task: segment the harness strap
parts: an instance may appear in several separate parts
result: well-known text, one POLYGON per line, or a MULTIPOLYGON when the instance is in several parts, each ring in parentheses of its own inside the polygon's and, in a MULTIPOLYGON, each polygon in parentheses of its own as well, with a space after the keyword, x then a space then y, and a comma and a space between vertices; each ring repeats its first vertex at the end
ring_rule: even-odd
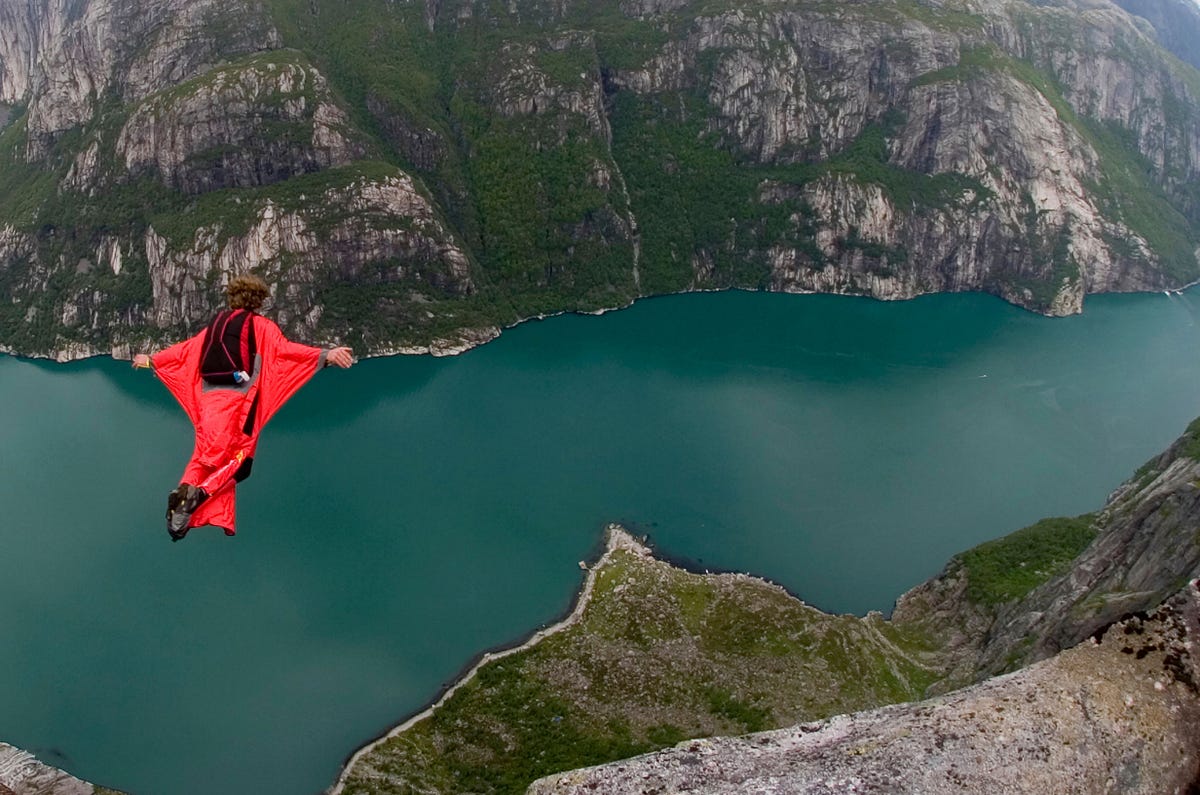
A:
POLYGON ((240 330, 241 361, 243 369, 248 373, 253 371, 255 363, 250 350, 250 341, 253 335, 253 313, 247 313, 240 330))

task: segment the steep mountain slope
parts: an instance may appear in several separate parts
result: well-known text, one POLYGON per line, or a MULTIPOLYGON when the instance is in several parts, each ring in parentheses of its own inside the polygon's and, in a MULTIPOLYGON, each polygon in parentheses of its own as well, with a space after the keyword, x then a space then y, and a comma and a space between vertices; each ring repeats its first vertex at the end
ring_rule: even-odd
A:
POLYGON ((1112 494, 1102 512, 1073 519, 1048 520, 955 557, 940 576, 910 591, 897 602, 893 623, 931 636, 943 647, 949 674, 938 690, 1015 669, 1077 644, 1125 615, 1150 611, 1200 573, 1200 419, 1166 451, 1149 462, 1112 494))
POLYGON ((1087 292, 1175 288, 1200 277, 1200 74, 1159 47, 1152 27, 1104 0, 1030 4, 1021 0, 864 0, 850 3, 698 0, 631 0, 614 4, 472 1, 336 4, 328 0, 238 2, 0 0, 0 295, 0 346, 28 353, 66 357, 172 339, 200 322, 230 274, 254 269, 277 286, 278 318, 289 332, 310 339, 344 339, 371 353, 413 349, 456 350, 495 335, 499 327, 542 313, 620 306, 643 294, 725 287, 832 291, 895 298, 942 290, 987 290, 1035 310, 1059 314, 1079 311, 1087 292))
POLYGON ((1200 5, 1192 0, 1119 0, 1118 5, 1131 14, 1144 18, 1153 28, 1156 36, 1171 53, 1200 69, 1200 5))

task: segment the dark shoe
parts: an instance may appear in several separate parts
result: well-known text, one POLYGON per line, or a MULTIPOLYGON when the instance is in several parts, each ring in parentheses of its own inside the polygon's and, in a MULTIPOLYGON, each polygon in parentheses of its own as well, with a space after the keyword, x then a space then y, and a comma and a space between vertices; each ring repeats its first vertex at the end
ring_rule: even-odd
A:
POLYGON ((173 541, 181 540, 188 533, 190 516, 196 509, 208 496, 204 490, 190 484, 182 483, 168 497, 166 516, 168 532, 173 541))

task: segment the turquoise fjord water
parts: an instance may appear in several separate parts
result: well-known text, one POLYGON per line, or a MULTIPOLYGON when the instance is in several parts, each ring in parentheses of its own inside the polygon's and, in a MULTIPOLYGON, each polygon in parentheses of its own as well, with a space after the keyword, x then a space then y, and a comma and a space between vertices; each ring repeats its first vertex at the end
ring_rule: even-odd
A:
POLYGON ((0 737, 89 779, 142 795, 316 793, 331 782, 344 756, 428 699, 476 653, 532 630, 565 610, 582 576, 575 563, 595 549, 607 521, 633 522, 666 552, 715 568, 745 570, 772 578, 815 605, 838 611, 887 610, 898 593, 936 572, 951 554, 1044 517, 1099 508, 1107 493, 1200 414, 1200 293, 1183 294, 1092 297, 1083 317, 1046 320, 982 295, 935 296, 896 304, 835 297, 732 293, 659 298, 601 318, 568 316, 518 327, 493 343, 455 359, 392 358, 320 375, 285 408, 264 435, 254 476, 242 487, 238 538, 202 530, 173 545, 163 529, 162 505, 190 448, 190 427, 165 390, 150 375, 106 359, 59 366, 0 357, 0 561, 0 737))

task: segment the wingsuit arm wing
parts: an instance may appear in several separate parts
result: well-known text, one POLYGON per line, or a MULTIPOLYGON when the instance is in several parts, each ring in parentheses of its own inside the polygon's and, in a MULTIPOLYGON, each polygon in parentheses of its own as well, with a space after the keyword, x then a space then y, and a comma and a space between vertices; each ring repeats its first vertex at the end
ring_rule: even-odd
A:
POLYGON ((200 390, 198 377, 200 357, 204 334, 202 333, 169 347, 151 356, 154 372, 180 404, 194 426, 199 421, 200 403, 200 390))
POLYGON ((287 340, 274 322, 260 316, 255 317, 255 331, 260 353, 263 358, 265 372, 259 388, 257 425, 260 429, 304 384, 324 366, 326 351, 322 348, 305 345, 287 340))

